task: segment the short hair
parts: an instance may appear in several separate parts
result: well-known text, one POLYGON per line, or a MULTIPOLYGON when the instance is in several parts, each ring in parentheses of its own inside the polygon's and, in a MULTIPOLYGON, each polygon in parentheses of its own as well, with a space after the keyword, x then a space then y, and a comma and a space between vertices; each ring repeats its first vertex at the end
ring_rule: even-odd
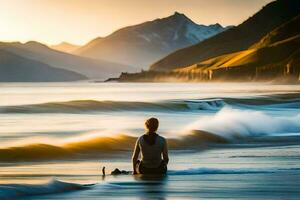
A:
POLYGON ((157 118, 148 118, 150 119, 146 120, 145 125, 146 129, 150 132, 154 132, 157 131, 159 124, 159 122, 157 118))

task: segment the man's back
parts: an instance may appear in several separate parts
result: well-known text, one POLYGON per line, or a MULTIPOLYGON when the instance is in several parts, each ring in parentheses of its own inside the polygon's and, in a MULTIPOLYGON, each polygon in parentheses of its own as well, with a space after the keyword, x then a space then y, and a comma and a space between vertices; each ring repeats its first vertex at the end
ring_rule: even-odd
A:
POLYGON ((161 136, 156 134, 154 143, 152 144, 148 141, 147 140, 145 135, 142 136, 138 138, 138 144, 141 151, 141 159, 145 167, 154 168, 158 167, 162 161, 162 154, 166 144, 166 139, 161 136))
POLYGON ((158 119, 154 118, 150 118, 145 122, 145 126, 147 131, 147 133, 137 139, 134 149, 133 156, 132 155, 133 170, 134 174, 138 173, 145 174, 165 174, 167 171, 167 165, 169 160, 168 153, 167 141, 164 137, 160 136, 156 133, 157 129, 158 129, 159 123, 158 119), (141 161, 137 159, 141 153, 141 161))

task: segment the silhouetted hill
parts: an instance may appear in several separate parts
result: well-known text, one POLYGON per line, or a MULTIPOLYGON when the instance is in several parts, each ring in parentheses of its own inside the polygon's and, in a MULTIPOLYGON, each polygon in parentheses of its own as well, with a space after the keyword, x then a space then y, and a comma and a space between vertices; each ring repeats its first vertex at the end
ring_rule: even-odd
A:
POLYGON ((57 81, 55 82, 66 81, 74 81, 86 79, 88 78, 84 76, 75 72, 70 71, 62 69, 55 68, 43 63, 33 60, 25 58, 3 50, 0 50, 0 82, 52 82, 57 81))
POLYGON ((104 38, 97 38, 77 50, 76 54, 92 58, 109 60, 130 65, 135 67, 137 71, 147 67, 157 60, 178 49, 192 45, 217 34, 225 30, 220 24, 216 24, 207 26, 203 25, 199 25, 195 23, 183 14, 176 12, 174 15, 164 18, 151 21, 136 25, 123 28, 104 38))
POLYGON ((132 67, 102 60, 98 60, 87 58, 66 53, 54 50, 43 44, 33 41, 23 44, 18 42, 12 43, 0 43, 0 49, 13 53, 16 55, 43 63, 44 63, 50 66, 76 72, 84 75, 92 79, 105 79, 109 77, 117 75, 123 71, 132 71, 132 67))
POLYGON ((235 52, 245 50, 258 41, 272 30, 296 16, 300 14, 300 1, 290 0, 277 0, 270 3, 264 7, 254 15, 238 26, 225 31, 198 44, 177 51, 158 61, 151 66, 151 70, 166 71, 172 70, 172 69, 184 67, 221 55, 235 52))
POLYGON ((51 45, 50 48, 52 48, 52 49, 68 53, 71 53, 78 49, 81 46, 72 44, 65 42, 61 42, 63 43, 60 43, 56 45, 51 45))

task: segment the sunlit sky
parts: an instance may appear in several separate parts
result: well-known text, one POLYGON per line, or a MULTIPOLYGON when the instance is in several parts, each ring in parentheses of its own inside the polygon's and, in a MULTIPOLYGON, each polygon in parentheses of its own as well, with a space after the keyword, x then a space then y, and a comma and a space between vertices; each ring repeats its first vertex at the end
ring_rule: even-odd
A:
POLYGON ((84 44, 94 38, 101 36, 105 36, 122 27, 168 16, 172 14, 176 11, 183 13, 197 23, 206 25, 215 23, 219 23, 223 25, 236 25, 242 22, 257 11, 264 5, 273 0, 0 0, 0 41, 18 41, 25 42, 30 40, 34 40, 48 44, 56 44, 65 41, 77 44, 84 44))

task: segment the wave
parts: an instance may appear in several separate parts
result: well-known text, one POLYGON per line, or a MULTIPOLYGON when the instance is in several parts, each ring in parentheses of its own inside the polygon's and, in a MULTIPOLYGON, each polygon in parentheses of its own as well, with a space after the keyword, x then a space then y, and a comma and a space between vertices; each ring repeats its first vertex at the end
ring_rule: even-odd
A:
MULTIPOLYGON (((20 146, 9 147, 0 149, 0 162, 23 162, 56 160, 75 159, 97 159, 101 154, 101 157, 111 158, 112 156, 116 155, 120 157, 124 156, 128 157, 131 152, 137 138, 127 135, 119 135, 112 137, 96 137, 74 142, 67 142, 61 145, 55 145, 44 143, 37 143, 20 146)), ((227 140, 214 134, 203 131, 193 131, 193 132, 180 138, 172 138, 168 139, 169 148, 173 150, 179 149, 196 148, 202 148, 211 143, 215 144, 218 143, 227 143, 227 140)))
POLYGON ((14 162, 54 160, 67 159, 93 158, 97 158, 100 153, 103 157, 106 154, 121 154, 121 152, 127 152, 131 149, 134 144, 136 138, 129 136, 120 136, 118 137, 97 137, 81 141, 72 142, 68 142, 64 144, 60 145, 55 145, 44 143, 37 143, 20 146, 9 147, 0 149, 0 162, 14 162))
POLYGON ((300 168, 234 168, 225 169, 217 168, 190 168, 192 169, 178 170, 172 170, 168 171, 168 175, 196 175, 215 174, 249 174, 268 173, 274 173, 290 171, 299 171, 300 169, 300 168))
MULTIPOLYGON (((300 114, 287 116, 269 115, 261 111, 237 109, 226 106, 215 114, 201 117, 196 121, 186 126, 181 137, 168 139, 169 146, 171 150, 196 149, 202 149, 208 146, 241 143, 248 144, 253 143, 284 144, 299 143, 300 129, 300 114)), ((0 148, 0 162, 12 162, 35 161, 69 159, 83 159, 98 158, 100 153, 102 157, 104 156, 110 157, 113 155, 121 155, 128 154, 132 151, 136 138, 127 134, 110 137, 80 137, 80 139, 69 141, 62 143, 53 145, 48 143, 36 143, 20 146, 12 146, 0 148)), ((215 105, 219 103, 213 101, 215 105)))
POLYGON ((201 99, 199 100, 193 100, 185 101, 186 104, 189 109, 194 110, 210 110, 215 111, 219 110, 225 106, 226 104, 226 102, 222 99, 201 99))
POLYGON ((247 96, 240 98, 225 98, 226 102, 231 104, 235 104, 252 105, 265 105, 282 104, 294 102, 300 102, 300 93, 298 92, 294 93, 285 93, 277 94, 263 95, 251 96, 247 96))
MULTIPOLYGON (((0 163, 7 164, 9 163, 45 161, 49 161, 53 160, 57 161, 62 160, 76 160, 99 159, 100 156, 101 159, 122 158, 126 158, 130 157, 136 138, 128 136, 124 136, 123 138, 115 139, 99 138, 73 143, 68 143, 61 146, 58 146, 46 144, 34 144, 16 147, 0 148, 0 163)), ((193 133, 178 139, 168 139, 168 146, 171 151, 186 150, 200 151, 205 149, 215 147, 224 147, 224 145, 235 145, 240 143, 233 143, 229 140, 218 135, 202 131, 193 131, 193 133)), ((277 140, 268 138, 259 141, 254 139, 251 145, 249 141, 244 145, 251 146, 261 146, 280 145, 299 144, 300 139, 297 135, 296 137, 278 138, 277 140)))
MULTIPOLYGON (((187 126, 183 131, 183 135, 177 138, 168 138, 168 142, 170 150, 192 150, 194 149, 198 150, 209 147, 214 146, 232 144, 252 144, 257 145, 261 143, 276 144, 295 144, 299 143, 300 123, 300 114, 291 116, 272 116, 260 111, 244 110, 234 109, 225 107, 214 115, 205 116, 187 126)), ((109 159, 112 155, 123 156, 127 156, 132 150, 137 137, 126 135, 104 136, 100 137, 95 136, 91 137, 84 137, 90 135, 84 135, 78 138, 74 138, 58 145, 54 145, 47 143, 37 143, 20 146, 13 146, 0 149, 0 162, 12 162, 35 161, 69 159, 88 159, 107 156, 109 159)))
POLYGON ((157 111, 161 112, 168 111, 180 111, 203 110, 218 110, 222 108, 226 103, 221 99, 203 99, 205 100, 181 101, 155 102, 137 102, 115 101, 106 101, 84 100, 73 101, 63 102, 52 102, 40 104, 27 105, 11 106, 4 106, 0 107, 0 113, 74 113, 108 111, 157 111))
MULTIPOLYGON (((105 190, 110 189, 114 189, 127 188, 129 183, 130 189, 135 185, 138 187, 140 184, 144 184, 144 182, 137 182, 134 184, 127 182, 112 182, 97 184, 99 183, 91 184, 80 184, 60 181, 52 178, 49 182, 42 184, 0 184, 0 200, 7 200, 19 198, 24 198, 32 196, 45 195, 76 191, 83 190, 91 189, 95 187, 104 189, 105 190)), ((167 176, 177 176, 202 175, 215 174, 213 175, 222 174, 251 174, 274 173, 288 172, 295 171, 299 171, 300 168, 230 168, 226 169, 218 168, 205 168, 195 168, 180 170, 169 170, 167 176)))
POLYGON ((274 116, 268 115, 261 111, 245 110, 236 109, 225 107, 220 111, 213 116, 209 116, 201 117, 198 121, 191 123, 193 124, 188 125, 187 129, 192 130, 200 130, 216 134, 221 137, 227 139, 232 142, 239 141, 242 139, 250 139, 255 137, 268 136, 285 136, 291 133, 300 133, 300 114, 289 116, 274 116))
POLYGON ((35 184, 37 185, 31 184, 1 184, 0 187, 0 199, 4 200, 8 200, 12 199, 25 197, 29 196, 42 195, 60 193, 74 191, 86 189, 88 189, 93 185, 83 185, 74 183, 70 183, 56 180, 57 179, 53 179, 48 182, 49 183, 41 184, 35 184))
POLYGON ((286 94, 280 94, 265 96, 261 96, 237 98, 208 98, 184 100, 170 100, 155 102, 141 102, 119 101, 108 101, 86 100, 78 100, 63 102, 51 102, 39 104, 4 106, 0 106, 0 113, 72 113, 95 112, 120 111, 154 111, 158 112, 179 111, 195 111, 199 110, 212 111, 218 111, 226 106, 233 107, 254 108, 252 107, 271 108, 300 108, 300 93, 288 93, 286 94))

